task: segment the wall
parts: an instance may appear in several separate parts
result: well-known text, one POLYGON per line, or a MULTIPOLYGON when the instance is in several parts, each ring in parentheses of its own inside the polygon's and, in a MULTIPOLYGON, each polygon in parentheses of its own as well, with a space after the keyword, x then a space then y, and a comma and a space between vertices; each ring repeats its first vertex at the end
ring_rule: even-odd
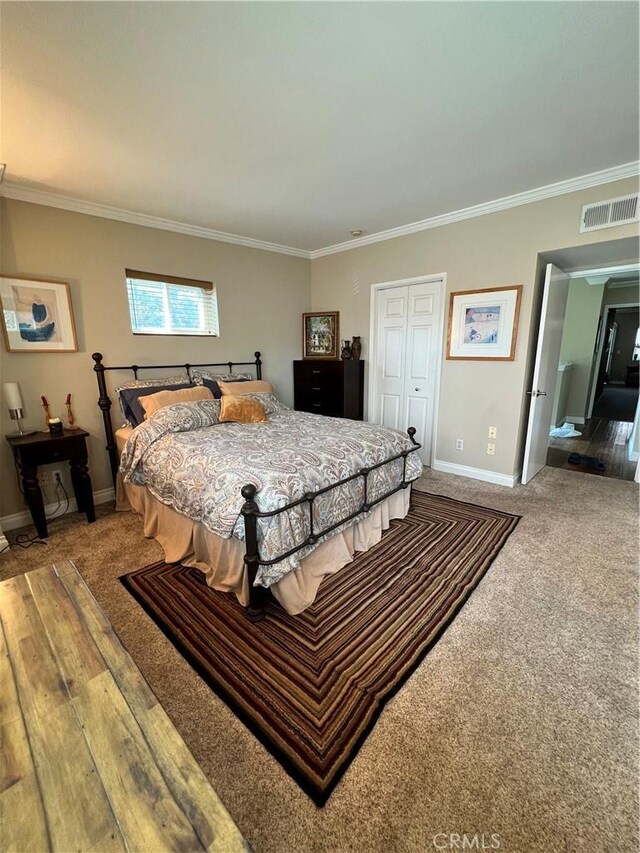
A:
POLYGON ((638 191, 637 180, 629 179, 586 190, 314 259, 311 263, 312 310, 340 310, 341 338, 357 334, 363 335, 363 358, 369 358, 370 285, 374 283, 438 273, 447 274, 447 292, 495 287, 519 283, 524 285, 515 361, 503 363, 443 361, 436 453, 438 460, 490 471, 508 477, 516 474, 520 463, 522 434, 528 409, 525 384, 528 372, 531 337, 535 330, 540 284, 538 254, 556 249, 635 236, 637 227, 629 225, 583 234, 578 233, 582 205, 638 191), (498 427, 495 457, 486 455, 487 432, 490 425, 498 427), (464 438, 464 451, 455 451, 455 438, 464 438))
MULTIPOLYGON (((308 260, 10 200, 1 199, 1 273, 69 281, 79 345, 79 352, 37 354, 7 353, 3 343, 0 349, 0 381, 19 381, 26 410, 25 425, 41 428, 42 412, 38 398, 44 393, 52 404, 52 414, 62 416, 67 393, 72 391, 78 423, 92 433, 89 442, 90 468, 95 491, 111 486, 103 435, 101 416, 96 404, 98 392, 90 353, 101 350, 107 364, 199 362, 252 359, 255 349, 263 352, 265 378, 273 382, 283 401, 292 405, 292 359, 301 357, 301 313, 310 309, 310 273, 308 260), (219 338, 132 336, 123 270, 128 268, 214 281, 217 288, 221 333, 219 338)), ((0 517, 23 510, 8 444, 0 441, 0 517)), ((3 435, 15 429, 3 401, 0 405, 0 425, 3 435)))
POLYGON ((638 283, 623 287, 606 287, 603 306, 614 305, 630 305, 640 303, 640 291, 638 283))
POLYGON ((598 327, 605 290, 604 284, 591 285, 584 279, 573 279, 570 283, 563 331, 560 360, 574 363, 570 375, 570 384, 566 407, 566 420, 581 423, 585 419, 588 404, 591 377, 598 327))
POLYGON ((613 356, 611 362, 609 377, 609 381, 615 383, 624 383, 626 378, 627 364, 632 361, 636 335, 638 330, 640 315, 639 310, 631 311, 622 308, 616 312, 616 322, 618 326, 613 356))

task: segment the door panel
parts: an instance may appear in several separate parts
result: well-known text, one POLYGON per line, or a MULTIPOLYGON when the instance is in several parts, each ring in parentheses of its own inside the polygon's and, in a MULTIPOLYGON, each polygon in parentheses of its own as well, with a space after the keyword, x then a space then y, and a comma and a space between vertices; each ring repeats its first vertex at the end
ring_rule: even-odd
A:
POLYGON ((402 379, 405 331, 403 327, 395 327, 383 329, 383 378, 386 380, 398 380, 402 379))
POLYGON ((414 317, 417 316, 433 315, 434 301, 433 294, 419 294, 411 294, 411 313, 414 317))
POLYGON ((431 360, 431 337, 432 327, 423 327, 411 327, 410 332, 409 351, 411 354, 410 371, 409 378, 412 380, 428 380, 431 360))
POLYGON ((383 300, 384 310, 384 314, 383 315, 385 319, 396 319, 400 318, 404 320, 406 313, 406 294, 403 293, 399 295, 395 294, 387 294, 386 298, 383 300))
POLYGON ((416 430, 416 440, 426 448, 430 446, 431 440, 431 424, 429 419, 430 399, 423 396, 409 396, 407 399, 407 426, 415 426, 416 430))
POLYGON ((549 430, 551 421, 555 388, 557 377, 569 283, 569 276, 550 263, 546 271, 538 339, 532 386, 529 392, 531 398, 522 477, 522 483, 526 484, 530 480, 545 466, 549 442, 549 430))
POLYGON ((384 426, 393 429, 400 429, 401 395, 383 394, 381 400, 382 404, 381 421, 384 426))

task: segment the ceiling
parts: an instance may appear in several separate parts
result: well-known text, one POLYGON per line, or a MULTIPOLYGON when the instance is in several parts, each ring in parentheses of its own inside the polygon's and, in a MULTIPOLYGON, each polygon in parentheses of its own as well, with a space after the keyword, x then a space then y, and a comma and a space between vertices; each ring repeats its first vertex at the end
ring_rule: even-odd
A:
POLYGON ((638 159, 638 4, 630 2, 392 3, 4 2, 2 8, 1 160, 7 163, 8 182, 309 251, 344 242, 356 228, 371 234, 638 159))

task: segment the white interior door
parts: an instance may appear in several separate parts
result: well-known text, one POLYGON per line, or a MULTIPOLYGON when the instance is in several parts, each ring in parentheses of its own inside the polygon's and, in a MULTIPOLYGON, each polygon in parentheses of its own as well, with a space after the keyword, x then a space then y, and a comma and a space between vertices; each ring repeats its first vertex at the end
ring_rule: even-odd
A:
POLYGON ((416 440, 422 445, 420 455, 424 464, 431 465, 431 459, 442 328, 442 281, 433 281, 377 290, 375 344, 376 355, 373 399, 371 403, 371 420, 404 432, 410 425, 416 428, 416 440))
POLYGON ((522 476, 522 483, 526 484, 545 466, 549 442, 549 434, 566 307, 569 283, 569 276, 551 263, 546 269, 541 315, 533 377, 531 389, 527 392, 531 397, 522 476))

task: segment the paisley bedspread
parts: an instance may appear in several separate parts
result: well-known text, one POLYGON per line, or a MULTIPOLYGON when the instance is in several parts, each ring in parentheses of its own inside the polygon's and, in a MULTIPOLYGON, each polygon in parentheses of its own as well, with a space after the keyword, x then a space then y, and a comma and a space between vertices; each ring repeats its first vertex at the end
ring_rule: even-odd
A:
MULTIPOLYGON (((120 468, 126 482, 146 486, 158 500, 222 537, 244 539, 241 487, 251 482, 258 489, 256 500, 261 512, 277 509, 304 495, 356 473, 359 469, 381 462, 413 446, 405 434, 371 424, 292 411, 270 394, 255 394, 267 408, 268 422, 260 424, 219 423, 219 401, 209 400, 177 404, 159 410, 133 431, 123 450, 120 468)), ((304 541, 310 531, 308 502, 269 518, 258 519, 259 556, 264 560, 274 559, 304 541)), ((314 533, 320 532, 357 510, 363 500, 363 477, 333 489, 314 500, 314 533)), ((368 477, 368 501, 376 500, 402 482, 403 460, 399 459, 371 472, 368 477)), ((288 572, 298 567, 302 559, 316 546, 310 546, 271 566, 259 566, 256 583, 268 588, 288 572)), ((410 453, 406 460, 406 480, 418 479, 423 469, 418 453, 410 453)))

